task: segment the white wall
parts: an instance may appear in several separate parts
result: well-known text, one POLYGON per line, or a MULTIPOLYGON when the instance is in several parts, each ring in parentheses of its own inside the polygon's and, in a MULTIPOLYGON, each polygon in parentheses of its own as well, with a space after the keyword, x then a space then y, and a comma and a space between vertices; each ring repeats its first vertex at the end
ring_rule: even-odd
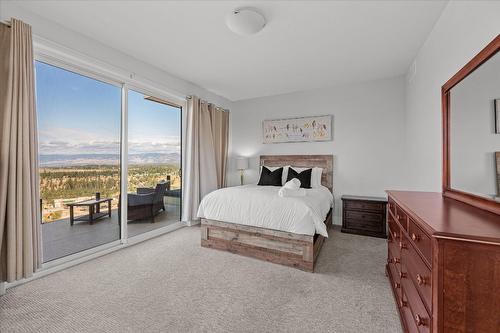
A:
MULTIPOLYGON (((238 172, 234 169, 234 157, 239 156, 251 156, 251 170, 246 171, 246 182, 256 182, 258 177, 258 159, 260 154, 334 154, 334 191, 336 198, 336 215, 340 214, 340 195, 351 194, 384 196, 386 189, 401 188, 404 169, 402 163, 404 128, 404 77, 389 79, 330 88, 247 100, 233 103, 231 118, 232 133, 231 138, 232 143, 229 180, 231 184, 239 184, 238 172), (262 144, 262 120, 300 116, 333 114, 333 141, 327 142, 302 143, 262 144)), ((337 215, 335 223, 341 223, 337 215)))
POLYGON ((451 1, 444 10, 432 31, 416 57, 416 76, 409 75, 410 82, 406 85, 406 144, 408 173, 407 182, 408 189, 435 191, 441 191, 442 169, 442 147, 441 98, 441 86, 492 40, 500 31, 500 1, 451 1))
POLYGON ((497 54, 482 65, 457 85, 451 89, 450 95, 451 115, 450 135, 451 161, 451 182, 452 188, 487 196, 492 197, 496 196, 497 184, 496 175, 495 152, 500 150, 500 135, 495 133, 494 99, 500 99, 500 54, 497 54))
POLYGON ((166 87, 165 92, 180 95, 195 95, 228 109, 231 109, 231 102, 224 98, 208 91, 194 84, 176 77, 154 66, 141 61, 117 50, 100 43, 77 32, 66 28, 53 22, 39 16, 18 6, 15 1, 4 1, 0 0, 0 20, 7 20, 13 17, 22 20, 32 26, 34 37, 48 40, 110 65, 113 67, 132 74, 139 80, 152 82, 156 86, 166 87))

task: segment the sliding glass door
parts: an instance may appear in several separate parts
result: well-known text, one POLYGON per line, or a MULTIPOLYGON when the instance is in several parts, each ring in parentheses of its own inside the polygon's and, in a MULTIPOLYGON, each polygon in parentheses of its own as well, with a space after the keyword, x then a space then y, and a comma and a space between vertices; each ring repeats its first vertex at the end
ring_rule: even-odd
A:
POLYGON ((167 226, 180 221, 181 185, 181 107, 168 102, 156 97, 133 90, 128 90, 128 180, 127 221, 128 236, 132 237, 152 230, 167 226))
POLYGON ((36 72, 37 109, 39 133, 39 152, 41 207, 43 258, 44 262, 56 259, 120 239, 120 227, 118 209, 120 197, 120 150, 121 118, 121 86, 108 83, 38 61, 36 61, 36 72))
POLYGON ((122 238, 140 235, 180 222, 181 217, 181 142, 182 110, 181 106, 149 94, 125 88, 125 83, 108 81, 92 74, 67 69, 66 65, 57 66, 41 61, 35 61, 39 143, 39 159, 41 224, 43 253, 43 261, 47 262, 117 241, 122 238), (121 165, 127 160, 127 179, 121 179, 121 165), (126 189, 128 193, 121 195, 121 188, 126 189), (127 145, 123 144, 126 137, 127 145))

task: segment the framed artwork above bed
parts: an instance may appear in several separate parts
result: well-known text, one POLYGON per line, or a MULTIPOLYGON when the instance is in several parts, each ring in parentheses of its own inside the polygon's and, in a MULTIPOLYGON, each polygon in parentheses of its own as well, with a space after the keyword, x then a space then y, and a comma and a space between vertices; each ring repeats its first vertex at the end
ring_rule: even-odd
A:
POLYGON ((332 124, 333 115, 326 115, 324 116, 319 116, 292 118, 282 119, 264 120, 262 124, 263 128, 263 143, 266 144, 275 143, 298 142, 330 141, 333 139, 332 124))

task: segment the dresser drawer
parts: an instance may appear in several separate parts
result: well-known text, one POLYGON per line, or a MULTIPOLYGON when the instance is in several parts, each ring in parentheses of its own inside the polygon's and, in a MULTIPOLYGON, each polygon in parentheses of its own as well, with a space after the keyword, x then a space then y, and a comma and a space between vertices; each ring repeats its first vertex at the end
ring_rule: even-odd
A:
POLYGON ((390 276, 390 280, 392 281, 392 289, 394 290, 397 300, 398 304, 400 302, 401 298, 401 286, 399 272, 394 264, 390 263, 388 263, 389 272, 390 276))
POLYGON ((390 198, 388 199, 388 203, 387 207, 388 211, 394 215, 395 217, 396 213, 396 205, 394 201, 390 198))
POLYGON ((388 258, 391 263, 397 264, 398 268, 398 272, 401 271, 400 265, 401 261, 401 253, 400 249, 398 245, 399 241, 394 240, 391 235, 389 235, 388 240, 388 250, 389 258, 388 258))
POLYGON ((388 215, 388 220, 389 234, 392 235, 392 239, 393 239, 397 242, 399 242, 400 234, 400 228, 397 224, 394 219, 391 215, 388 215))
POLYGON ((415 249, 411 244, 408 248, 401 251, 401 261, 404 266, 403 270, 406 274, 407 280, 411 280, 416 290, 425 304, 428 311, 431 312, 432 297, 431 278, 431 272, 422 259, 417 253, 415 249))
POLYGON ((368 231, 377 232, 383 232, 385 222, 382 214, 373 213, 357 211, 346 211, 344 215, 345 217, 345 224, 346 228, 355 229, 360 229, 368 231))
POLYGON ((383 202, 380 203, 376 202, 350 201, 346 201, 344 205, 344 208, 352 210, 360 210, 367 211, 378 212, 382 213, 385 209, 385 203, 383 202))
POLYGON ((430 333, 430 318, 428 315, 424 318, 416 313, 412 306, 411 296, 409 296, 407 291, 404 289, 404 285, 402 285, 402 297, 399 305, 400 307, 403 318, 406 328, 405 332, 414 333, 430 333))
POLYGON ((406 331, 404 332, 413 333, 419 333, 418 328, 415 323, 411 310, 408 305, 408 298, 404 291, 401 291, 402 295, 399 301, 398 302, 398 306, 400 307, 402 316, 406 327, 406 331))
POLYGON ((402 291, 406 297, 406 304, 402 307, 407 307, 410 311, 412 315, 411 318, 405 318, 407 322, 408 326, 414 325, 419 333, 429 333, 431 324, 431 318, 426 309, 419 295, 414 286, 412 281, 406 277, 401 278, 401 283, 402 291))
POLYGON ((396 214, 395 216, 397 221, 402 227, 406 232, 408 229, 408 218, 406 213, 398 206, 396 206, 396 214))
POLYGON ((394 264, 394 265, 397 270, 398 274, 401 272, 401 255, 399 249, 394 244, 394 242, 389 242, 388 245, 388 262, 394 264))
POLYGON ((384 216, 380 213, 376 213, 359 211, 346 211, 346 216, 348 219, 352 219, 365 221, 372 222, 378 222, 382 221, 383 217, 384 216))
POLYGON ((431 256, 432 249, 431 238, 420 229, 417 225, 415 221, 414 222, 410 217, 409 222, 409 229, 408 233, 413 242, 420 252, 424 257, 429 265, 432 263, 431 256))

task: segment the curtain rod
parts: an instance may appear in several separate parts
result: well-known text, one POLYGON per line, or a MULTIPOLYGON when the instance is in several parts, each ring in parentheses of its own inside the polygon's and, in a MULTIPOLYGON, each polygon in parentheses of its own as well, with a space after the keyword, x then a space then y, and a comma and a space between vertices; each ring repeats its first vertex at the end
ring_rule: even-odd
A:
MULTIPOLYGON (((200 98, 200 100, 202 103, 206 103, 210 105, 215 105, 216 107, 216 109, 226 112, 230 112, 230 110, 216 105, 200 98)), ((191 95, 187 95, 189 96, 186 96, 187 101, 188 100, 192 99, 193 96, 191 95)))

